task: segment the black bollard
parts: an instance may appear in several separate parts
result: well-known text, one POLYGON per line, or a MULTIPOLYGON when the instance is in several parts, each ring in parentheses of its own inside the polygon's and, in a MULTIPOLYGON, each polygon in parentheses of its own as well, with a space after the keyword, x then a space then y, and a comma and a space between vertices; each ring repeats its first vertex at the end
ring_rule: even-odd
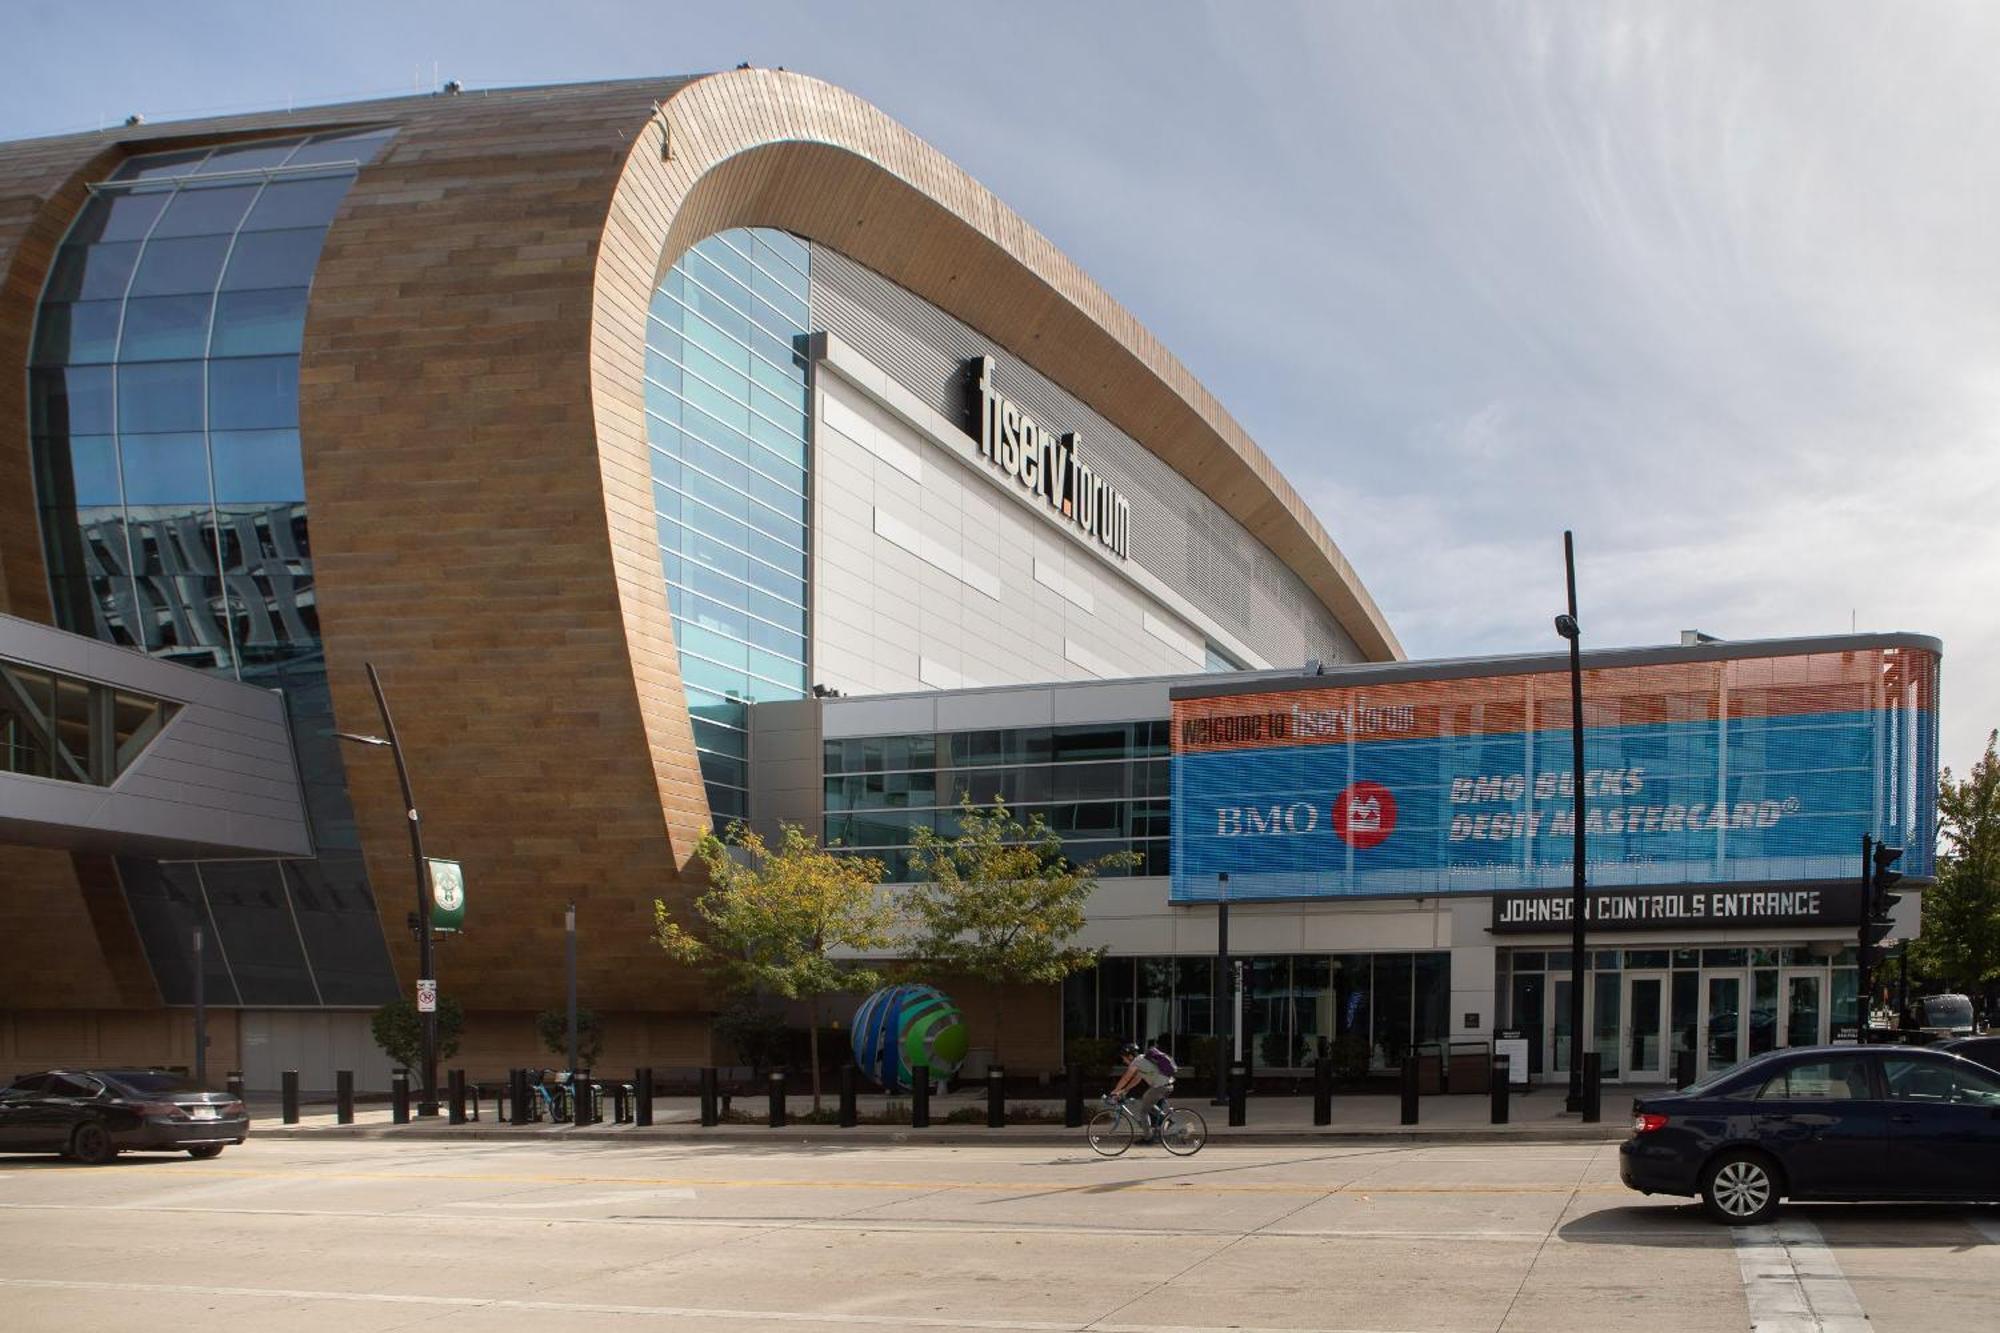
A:
POLYGON ((653 1070, 650 1066, 636 1070, 634 1084, 634 1125, 640 1127, 650 1127, 653 1123, 653 1070))
POLYGON ((843 1128, 854 1128, 858 1123, 858 1069, 853 1063, 846 1063, 841 1066, 839 1077, 839 1106, 838 1125, 843 1128))
POLYGON ((1004 1067, 990 1065, 987 1074, 987 1127, 995 1129, 1005 1128, 1004 1067))
POLYGON ((449 1071, 447 1076, 448 1094, 448 1124, 461 1125, 467 1123, 466 1104, 466 1083, 464 1069, 454 1068, 449 1071))
POLYGON ((573 1074, 570 1086, 572 1095, 571 1124, 576 1127, 588 1126, 594 1122, 593 1080, 586 1074, 573 1074))
POLYGON ((527 1069, 522 1068, 510 1069, 508 1094, 509 1104, 509 1121, 515 1125, 525 1125, 531 1122, 530 1094, 527 1069))
POLYGON ((911 1069, 911 1103, 912 1129, 928 1128, 930 1124, 929 1109, 930 1083, 930 1071, 928 1065, 917 1065, 911 1069))
POLYGON ((1332 1064, 1329 1058, 1321 1057, 1314 1062, 1314 1091, 1313 1124, 1317 1126, 1329 1126, 1332 1119, 1332 1064))
POLYGON ((786 1074, 782 1071, 773 1071, 769 1076, 769 1098, 768 1119, 770 1128, 784 1128, 786 1124, 786 1074))
POLYGON ((282 1090, 282 1119, 284 1124, 291 1125, 298 1124, 300 1119, 299 1075, 297 1070, 286 1070, 281 1074, 282 1090))
POLYGON ((720 1123, 717 1086, 717 1070, 713 1067, 702 1067, 698 1075, 700 1113, 700 1124, 705 1127, 713 1127, 720 1123))
POLYGON ((1583 1053, 1582 1060, 1583 1101, 1582 1117, 1583 1123, 1598 1123, 1601 1119, 1601 1053, 1594 1051, 1583 1053))
POLYGON ((346 1125, 354 1123, 354 1076, 352 1071, 342 1070, 336 1073, 336 1118, 338 1124, 346 1125))
POLYGON ((1083 1070, 1080 1064, 1072 1063, 1066 1067, 1065 1128, 1079 1128, 1084 1124, 1083 1107, 1083 1070))
POLYGON ((1495 1125, 1506 1125, 1509 1121, 1510 1110, 1509 1095, 1510 1060, 1502 1056, 1494 1056, 1490 1062, 1490 1122, 1495 1125))
POLYGON ((244 1100, 245 1096, 244 1078, 240 1071, 231 1071, 226 1075, 225 1090, 230 1096, 239 1101, 244 1100))
POLYGON ((1406 1050, 1401 1071, 1401 1106, 1400 1123, 1404 1125, 1415 1125, 1419 1123, 1419 1104, 1418 1057, 1416 1047, 1406 1050))
POLYGON ((614 1082, 611 1086, 613 1095, 614 1109, 613 1124, 622 1124, 628 1121, 630 1114, 629 1098, 631 1085, 621 1082, 614 1082))
POLYGON ((410 1101, 409 1072, 405 1069, 397 1069, 392 1076, 392 1122, 396 1124, 408 1124, 410 1117, 410 1101))
POLYGON ((1696 1080, 1696 1053, 1692 1050, 1676 1051, 1675 1060, 1674 1082, 1677 1090, 1683 1090, 1691 1086, 1696 1080))
POLYGON ((1234 1062, 1228 1068, 1228 1109, 1227 1124, 1232 1127, 1244 1127, 1247 1123, 1247 1095, 1249 1084, 1249 1065, 1244 1062, 1234 1062))

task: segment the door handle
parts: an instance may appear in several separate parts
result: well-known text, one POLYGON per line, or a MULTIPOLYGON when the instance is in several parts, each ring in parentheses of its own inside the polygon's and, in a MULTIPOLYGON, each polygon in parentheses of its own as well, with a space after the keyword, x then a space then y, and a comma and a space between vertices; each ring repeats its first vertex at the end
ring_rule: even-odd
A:
POLYGON ((1897 1124, 1912 1124, 1916 1122, 1916 1118, 1913 1114, 1905 1112, 1906 1113, 1898 1113, 1891 1116, 1891 1122, 1897 1124))

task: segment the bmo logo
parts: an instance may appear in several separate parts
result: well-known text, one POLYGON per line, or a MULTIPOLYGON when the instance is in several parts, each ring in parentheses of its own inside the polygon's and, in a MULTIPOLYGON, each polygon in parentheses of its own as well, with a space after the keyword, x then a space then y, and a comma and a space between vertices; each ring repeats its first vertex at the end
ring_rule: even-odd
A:
POLYGON ((1216 813, 1216 837, 1252 837, 1291 836, 1308 834, 1316 830, 1319 817, 1318 808, 1309 802, 1300 801, 1287 804, 1275 804, 1267 806, 1218 806, 1216 813))
POLYGON ((1394 832, 1397 818, 1397 806, 1393 794, 1381 784, 1364 781, 1352 784, 1337 797, 1332 808, 1333 831, 1342 841, 1359 850, 1371 849, 1384 841, 1394 832))

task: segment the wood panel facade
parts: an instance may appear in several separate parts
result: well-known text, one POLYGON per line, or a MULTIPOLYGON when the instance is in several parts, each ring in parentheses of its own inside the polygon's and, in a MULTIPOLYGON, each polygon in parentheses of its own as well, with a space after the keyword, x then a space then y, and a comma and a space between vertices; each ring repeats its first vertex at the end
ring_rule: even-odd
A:
MULTIPOLYGON (((1372 658, 1400 658, 1400 647, 1338 548, 1257 446, 1159 342, 1030 225, 923 140, 849 93, 795 73, 745 69, 711 76, 411 98, 0 145, 0 356, 21 367, 49 259, 93 182, 129 153, 292 130, 394 124, 396 139, 356 180, 332 226, 312 290, 301 361, 300 418, 320 620, 341 728, 379 730, 363 664, 380 670, 409 759, 428 852, 465 864, 471 928, 439 949, 442 987, 475 1011, 526 1013, 560 1001, 564 904, 579 908, 584 1002, 605 1013, 644 1013, 659 1048, 691 1049, 713 1003, 696 977, 668 964, 649 940, 654 897, 682 900, 695 885, 694 843, 709 823, 661 577, 643 409, 645 317, 658 278, 696 240, 730 226, 776 226, 839 249, 994 339, 1153 449, 1281 556, 1372 658), (682 1036, 655 1029, 662 1019, 687 1022, 682 1036)), ((415 978, 415 950, 405 924, 415 891, 402 804, 388 757, 355 749, 346 764, 368 868, 400 980, 415 978)), ((28 466, 24 375, 0 376, 0 611, 50 617, 28 466)), ((144 990, 129 976, 78 989, 77 1005, 129 1003, 144 990)), ((134 951, 107 939, 98 952, 129 969, 134 951)), ((78 888, 75 926, 91 919, 78 888)))

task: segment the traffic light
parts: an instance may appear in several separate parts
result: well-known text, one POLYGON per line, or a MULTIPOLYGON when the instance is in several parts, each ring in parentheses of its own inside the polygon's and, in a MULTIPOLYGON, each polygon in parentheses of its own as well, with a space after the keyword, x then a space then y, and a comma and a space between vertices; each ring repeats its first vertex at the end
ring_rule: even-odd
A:
POLYGON ((1904 877, 1894 866, 1902 857, 1904 849, 1864 838, 1863 911, 1859 942, 1860 962, 1864 974, 1886 959, 1890 951, 1882 943, 1894 928, 1894 908, 1902 895, 1890 890, 1904 877))

